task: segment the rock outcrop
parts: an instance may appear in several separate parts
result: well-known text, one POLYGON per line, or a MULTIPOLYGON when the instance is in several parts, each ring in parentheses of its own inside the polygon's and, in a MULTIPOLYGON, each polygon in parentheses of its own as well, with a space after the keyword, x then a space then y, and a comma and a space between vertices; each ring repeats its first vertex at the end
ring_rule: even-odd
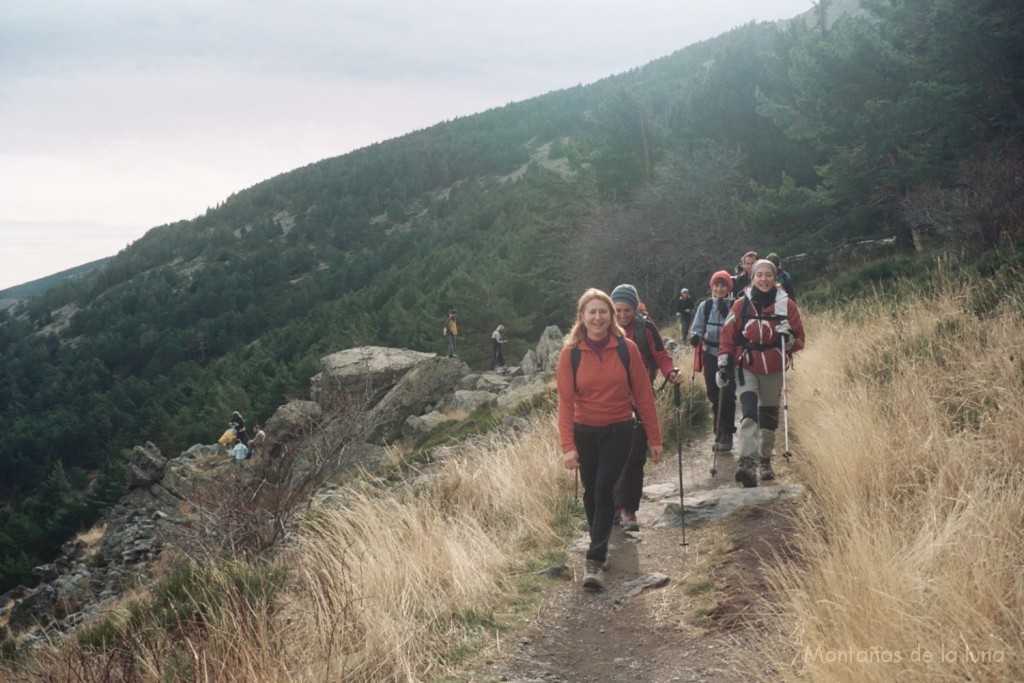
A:
POLYGON ((265 424, 267 440, 251 459, 237 464, 220 444, 198 444, 170 459, 151 443, 134 447, 126 470, 126 493, 93 530, 67 542, 53 561, 33 569, 40 582, 35 588, 19 587, 0 596, 0 622, 7 625, 0 637, 13 638, 20 649, 67 632, 99 615, 105 606, 133 588, 148 581, 148 568, 168 547, 183 547, 215 526, 232 486, 250 490, 270 485, 313 488, 326 485, 323 496, 315 490, 306 491, 316 501, 339 501, 336 484, 364 470, 371 472, 390 461, 387 446, 414 437, 446 420, 459 419, 485 403, 508 409, 547 390, 563 338, 556 327, 549 327, 519 367, 502 368, 494 372, 471 372, 466 363, 434 354, 378 347, 348 349, 322 358, 320 373, 311 379, 311 400, 293 400, 281 406, 265 424), (281 480, 267 484, 272 473, 281 480))

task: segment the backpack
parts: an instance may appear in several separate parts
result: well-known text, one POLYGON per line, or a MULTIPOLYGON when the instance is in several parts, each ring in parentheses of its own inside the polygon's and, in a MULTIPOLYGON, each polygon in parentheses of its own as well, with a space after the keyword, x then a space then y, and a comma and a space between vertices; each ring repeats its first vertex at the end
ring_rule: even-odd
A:
MULTIPOLYGON (((701 308, 703 311, 703 320, 705 332, 709 323, 711 309, 715 300, 713 297, 707 299, 701 304, 701 308)), ((726 304, 726 310, 721 316, 723 320, 728 316, 728 304, 726 304)), ((725 303, 725 299, 720 299, 721 303, 725 303)))
MULTIPOLYGON (((630 360, 629 351, 624 337, 617 336, 618 343, 617 350, 619 358, 625 368, 631 394, 633 390, 630 371, 630 360)), ((570 351, 570 358, 572 367, 574 391, 578 390, 577 383, 577 374, 581 359, 581 353, 578 346, 574 346, 570 351)))
POLYGON ((647 333, 647 325, 649 321, 648 317, 637 312, 636 318, 635 333, 635 337, 634 341, 638 347, 642 356, 647 360, 646 365, 652 372, 652 380, 658 366, 652 350, 649 347, 647 333))

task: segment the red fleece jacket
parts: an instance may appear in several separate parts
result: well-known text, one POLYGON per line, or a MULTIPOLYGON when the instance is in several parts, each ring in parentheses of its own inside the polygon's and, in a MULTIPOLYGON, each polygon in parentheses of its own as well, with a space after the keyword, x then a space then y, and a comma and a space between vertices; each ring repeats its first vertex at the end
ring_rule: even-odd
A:
POLYGON ((580 362, 576 377, 576 389, 574 390, 570 347, 564 347, 561 352, 556 373, 558 394, 558 429, 563 454, 576 450, 573 433, 573 424, 577 423, 595 427, 600 427, 628 420, 632 417, 632 405, 636 405, 647 435, 649 446, 661 446, 662 440, 653 391, 639 348, 630 340, 625 340, 630 356, 630 370, 633 393, 631 393, 625 367, 619 357, 617 348, 619 340, 612 336, 600 359, 584 342, 580 344, 580 362))

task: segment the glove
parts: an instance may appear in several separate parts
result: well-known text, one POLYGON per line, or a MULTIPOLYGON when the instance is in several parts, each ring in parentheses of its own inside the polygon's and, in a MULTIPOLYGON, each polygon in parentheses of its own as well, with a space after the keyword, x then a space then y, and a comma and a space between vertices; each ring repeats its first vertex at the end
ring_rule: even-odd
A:
POLYGON ((729 355, 722 355, 718 357, 718 370, 715 377, 716 385, 720 388, 724 388, 728 385, 732 378, 732 367, 729 355))
POLYGON ((695 348, 699 346, 701 342, 700 335, 694 334, 689 341, 690 345, 695 348))
POLYGON ((783 320, 776 326, 775 331, 783 341, 783 345, 786 350, 790 350, 795 342, 795 339, 788 320, 783 320))
POLYGON ((775 333, 782 339, 784 347, 787 351, 791 349, 795 341, 795 339, 788 320, 784 320, 779 322, 775 329, 775 333))

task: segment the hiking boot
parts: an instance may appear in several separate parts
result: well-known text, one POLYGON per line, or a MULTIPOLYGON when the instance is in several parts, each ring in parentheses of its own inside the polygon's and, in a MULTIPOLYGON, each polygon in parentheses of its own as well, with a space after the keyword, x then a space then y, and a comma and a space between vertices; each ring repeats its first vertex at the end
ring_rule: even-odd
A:
POLYGON ((623 531, 631 531, 635 532, 640 530, 635 513, 624 510, 622 512, 621 524, 623 531))
POLYGON ((758 486, 754 460, 749 457, 741 457, 738 464, 735 475, 735 481, 741 483, 744 488, 749 488, 758 486))
POLYGON ((602 590, 604 587, 604 574, 603 563, 596 560, 587 559, 582 584, 583 588, 593 590, 602 590))
POLYGON ((731 451, 733 447, 733 437, 732 433, 721 433, 715 443, 715 451, 720 452, 724 452, 731 451))
POLYGON ((763 481, 770 481, 775 479, 775 475, 772 466, 770 457, 760 459, 760 479, 763 481))
POLYGON ((622 523, 625 512, 624 508, 616 507, 615 512, 613 519, 613 525, 621 525, 622 523))

